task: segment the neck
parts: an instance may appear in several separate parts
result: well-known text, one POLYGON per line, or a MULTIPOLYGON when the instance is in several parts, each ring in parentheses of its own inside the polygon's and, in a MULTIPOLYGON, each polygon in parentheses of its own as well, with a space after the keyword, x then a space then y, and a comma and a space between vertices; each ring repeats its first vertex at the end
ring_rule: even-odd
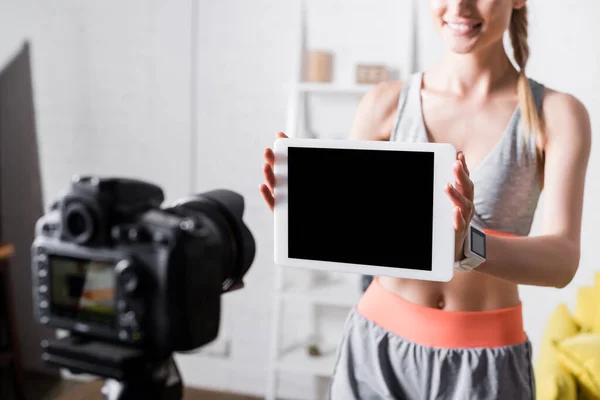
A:
POLYGON ((519 74, 512 64, 505 51, 502 41, 476 52, 464 54, 449 52, 443 57, 442 62, 437 66, 439 83, 447 90, 459 96, 485 96, 496 89, 505 85, 508 80, 516 80, 519 74))

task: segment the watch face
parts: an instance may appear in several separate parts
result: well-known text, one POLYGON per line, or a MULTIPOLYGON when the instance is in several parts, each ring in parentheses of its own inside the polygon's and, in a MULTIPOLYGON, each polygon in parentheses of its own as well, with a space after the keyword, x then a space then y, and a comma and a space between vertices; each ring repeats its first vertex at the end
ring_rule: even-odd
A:
POLYGON ((477 255, 485 259, 486 257, 486 237, 484 233, 472 227, 471 226, 470 232, 471 238, 470 236, 471 242, 471 251, 477 255))

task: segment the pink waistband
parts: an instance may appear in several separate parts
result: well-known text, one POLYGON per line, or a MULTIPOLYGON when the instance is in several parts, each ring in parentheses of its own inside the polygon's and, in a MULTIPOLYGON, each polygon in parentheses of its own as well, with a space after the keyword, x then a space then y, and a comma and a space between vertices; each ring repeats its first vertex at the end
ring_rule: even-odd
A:
POLYGON ((360 314, 386 330, 414 343, 430 347, 453 348, 490 348, 514 345, 524 343, 527 338, 523 327, 522 310, 522 304, 509 308, 486 311, 447 311, 422 306, 409 302, 398 295, 383 288, 375 278, 358 303, 357 309, 360 314))

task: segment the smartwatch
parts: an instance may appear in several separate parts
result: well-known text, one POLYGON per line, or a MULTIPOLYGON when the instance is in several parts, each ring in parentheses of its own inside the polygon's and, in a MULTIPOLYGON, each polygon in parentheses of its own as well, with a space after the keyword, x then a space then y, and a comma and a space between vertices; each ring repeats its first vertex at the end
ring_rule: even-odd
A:
POLYGON ((466 272, 470 272, 486 261, 486 234, 480 229, 470 224, 468 230, 465 240, 464 247, 464 252, 465 258, 454 263, 454 269, 466 272))

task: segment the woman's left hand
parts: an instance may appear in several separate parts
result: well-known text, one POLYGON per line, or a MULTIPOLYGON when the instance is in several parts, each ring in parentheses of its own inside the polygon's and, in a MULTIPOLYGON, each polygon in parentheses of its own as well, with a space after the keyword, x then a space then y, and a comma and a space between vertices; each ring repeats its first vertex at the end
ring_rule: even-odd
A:
POLYGON ((468 228, 474 213, 473 197, 474 195, 474 185, 470 178, 470 175, 463 151, 457 153, 457 160, 453 168, 455 180, 455 185, 447 184, 445 190, 448 195, 455 206, 453 213, 453 218, 455 233, 455 262, 464 258, 464 253, 463 248, 468 228))

